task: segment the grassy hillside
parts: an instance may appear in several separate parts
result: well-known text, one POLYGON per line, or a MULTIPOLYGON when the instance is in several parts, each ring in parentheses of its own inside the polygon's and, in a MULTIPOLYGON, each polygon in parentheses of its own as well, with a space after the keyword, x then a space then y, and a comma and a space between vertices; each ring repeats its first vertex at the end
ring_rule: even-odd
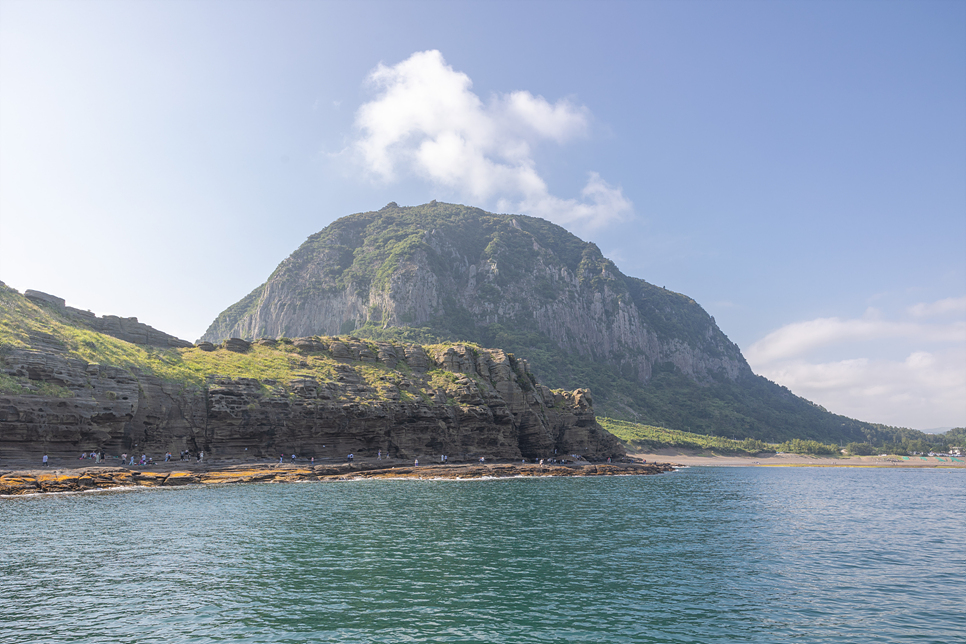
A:
MULTIPOLYGON (((591 388, 599 413, 612 417, 699 434, 729 435, 774 443, 798 439, 832 443, 895 441, 895 430, 833 414, 776 384, 753 374, 738 349, 717 327, 711 317, 692 298, 623 274, 596 246, 547 221, 520 215, 498 215, 468 206, 434 203, 402 208, 392 204, 379 211, 345 216, 307 239, 269 278, 276 291, 291 294, 290 308, 321 293, 353 292, 364 298, 384 287, 396 271, 417 255, 424 258, 440 284, 454 281, 465 287, 469 266, 496 265, 496 277, 478 288, 473 296, 485 310, 510 310, 495 321, 457 302, 457 286, 445 293, 442 308, 434 318, 414 326, 403 316, 391 325, 373 304, 365 322, 345 319, 339 332, 377 340, 429 343, 466 341, 503 349, 527 358, 540 382, 561 389, 591 388), (705 359, 731 360, 740 367, 737 380, 717 375, 699 383, 669 361, 650 364, 650 378, 639 372, 641 348, 617 347, 589 351, 563 349, 563 345, 582 346, 572 338, 553 337, 537 329, 532 311, 568 293, 555 279, 533 276, 538 257, 544 267, 573 276, 583 294, 606 293, 604 315, 615 320, 614 302, 633 303, 646 325, 663 343, 680 342, 705 359), (519 287, 534 282, 525 293, 519 287)), ((222 313, 205 336, 227 337, 231 328, 260 305, 264 285, 222 313)))
MULTIPOLYGON (((298 350, 291 340, 281 340, 274 346, 253 345, 245 354, 219 348, 213 351, 204 351, 198 348, 162 349, 132 344, 92 330, 76 319, 64 316, 53 307, 38 304, 5 286, 0 286, 0 356, 13 349, 52 348, 66 358, 76 358, 88 363, 119 367, 137 374, 145 374, 179 384, 187 390, 201 388, 210 377, 251 378, 261 381, 263 388, 279 392, 289 391, 291 381, 310 379, 320 383, 340 381, 339 362, 326 353, 298 350)), ((438 369, 433 369, 416 378, 404 362, 391 369, 381 363, 356 362, 351 365, 370 391, 357 399, 383 400, 398 395, 402 401, 429 399, 437 389, 447 390, 455 386, 457 375, 438 369), (415 386, 417 393, 409 392, 415 386)), ((18 395, 36 395, 72 397, 79 393, 53 383, 0 374, 0 393, 18 395)), ((423 347, 430 351, 446 347, 430 345, 423 347)), ((369 348, 378 351, 374 345, 369 348)))
POLYGON ((753 455, 761 453, 776 452, 831 456, 840 456, 842 448, 852 455, 879 453, 903 455, 933 451, 946 451, 950 445, 963 445, 964 429, 954 429, 944 434, 931 435, 920 432, 911 433, 907 440, 896 442, 883 441, 873 445, 852 443, 844 446, 799 439, 794 439, 780 443, 769 443, 752 439, 736 440, 721 436, 709 436, 604 417, 598 417, 598 422, 608 431, 618 437, 631 452, 672 448, 700 450, 721 454, 742 455, 753 455))

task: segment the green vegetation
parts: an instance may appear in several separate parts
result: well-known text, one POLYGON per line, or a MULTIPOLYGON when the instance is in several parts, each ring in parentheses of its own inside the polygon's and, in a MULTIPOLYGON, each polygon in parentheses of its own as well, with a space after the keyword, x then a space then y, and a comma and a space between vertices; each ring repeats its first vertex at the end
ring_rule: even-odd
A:
POLYGON ((847 453, 855 455, 864 455, 884 453, 899 455, 909 455, 933 452, 948 452, 951 447, 961 447, 966 446, 966 428, 955 428, 940 434, 928 434, 914 430, 879 426, 875 426, 880 429, 874 439, 863 442, 852 442, 845 446, 847 453))
MULTIPOLYGON (((629 449, 636 450, 675 448, 712 451, 720 454, 751 455, 768 452, 790 453, 839 457, 844 449, 848 455, 867 455, 883 453, 894 455, 909 455, 913 453, 946 452, 950 446, 964 446, 966 433, 961 427, 942 434, 931 435, 924 434, 928 439, 917 438, 904 443, 879 443, 875 447, 867 442, 861 443, 851 442, 843 448, 839 445, 810 440, 793 439, 778 443, 771 443, 749 438, 737 440, 676 430, 604 417, 598 417, 598 421, 605 429, 619 438, 629 449)), ((911 434, 923 434, 912 430, 896 430, 911 434)))
MULTIPOLYGON (((335 359, 326 351, 306 351, 296 348, 291 340, 282 339, 274 346, 254 344, 244 354, 219 348, 213 351, 204 351, 198 348, 168 349, 136 345, 93 331, 74 318, 67 318, 53 307, 34 303, 8 287, 0 287, 0 353, 16 348, 29 349, 41 342, 54 347, 66 358, 76 358, 88 363, 119 367, 137 375, 146 374, 179 384, 186 390, 202 387, 210 378, 246 378, 258 380, 264 392, 291 393, 293 381, 311 380, 320 384, 340 382, 348 365, 363 386, 349 400, 414 400, 409 390, 415 387, 426 400, 437 388, 448 390, 454 387, 459 376, 442 370, 431 371, 426 377, 415 376, 404 362, 392 370, 382 363, 362 362, 347 363, 335 359)), ((0 374, 0 394, 71 397, 76 394, 68 388, 53 383, 0 374)), ((444 351, 449 345, 427 346, 428 351, 444 351)), ((377 348, 370 344, 369 349, 375 352, 377 348)), ((470 346, 476 352, 480 347, 470 346)))
POLYGON ((179 350, 164 350, 132 344, 94 331, 76 320, 66 318, 52 307, 39 305, 25 298, 13 289, 3 286, 0 290, 0 350, 11 348, 30 348, 39 343, 51 344, 61 347, 66 357, 78 358, 87 362, 115 366, 160 377, 166 380, 198 384, 204 381, 202 376, 184 365, 179 350))
POLYGON ((640 450, 648 449, 679 448, 714 451, 731 454, 753 454, 766 451, 771 451, 765 443, 750 438, 741 441, 709 436, 604 417, 598 417, 598 422, 609 432, 615 435, 629 448, 640 450))
POLYGON ((603 427, 616 436, 629 448, 639 450, 648 449, 679 448, 710 451, 723 454, 748 455, 770 452, 778 452, 817 455, 838 455, 840 450, 834 445, 796 439, 778 444, 772 444, 749 438, 737 440, 716 436, 710 436, 629 422, 604 417, 597 420, 603 427))
POLYGON ((15 377, 4 374, 0 374, 0 394, 17 395, 39 395, 48 397, 65 398, 72 398, 75 394, 70 389, 54 383, 38 381, 32 381, 27 378, 21 377, 15 377))
MULTIPOLYGON (((395 310, 397 327, 389 326, 388 311, 370 305, 366 318, 344 320, 340 328, 325 330, 377 340, 426 344, 441 342, 472 342, 525 356, 540 381, 555 389, 591 388, 597 412, 602 415, 704 435, 718 434, 779 444, 796 439, 825 444, 865 443, 902 445, 911 440, 930 441, 926 435, 858 421, 832 413, 749 371, 738 349, 716 326, 712 318, 692 298, 623 274, 592 244, 545 220, 519 215, 498 215, 467 206, 433 203, 403 208, 391 203, 381 210, 343 217, 309 238, 269 278, 298 305, 325 294, 353 292, 365 299, 393 291, 393 283, 405 283, 417 266, 433 272, 441 302, 424 303, 435 307, 434 318, 414 324, 416 310, 395 310), (669 362, 652 364, 648 374, 640 349, 624 346, 589 348, 577 330, 563 331, 565 338, 542 333, 534 322, 540 307, 578 301, 578 293, 609 293, 602 301, 604 317, 614 321, 620 305, 633 304, 647 328, 664 342, 679 341, 707 359, 721 358, 739 366, 737 380, 718 374, 699 384, 669 362), (471 279, 476 285, 472 307, 457 299, 466 292, 471 279), (481 313, 500 310, 498 317, 481 313)), ((260 303, 261 286, 216 319, 206 337, 222 338, 260 303)), ((404 308, 410 299, 395 298, 398 307, 404 308)))

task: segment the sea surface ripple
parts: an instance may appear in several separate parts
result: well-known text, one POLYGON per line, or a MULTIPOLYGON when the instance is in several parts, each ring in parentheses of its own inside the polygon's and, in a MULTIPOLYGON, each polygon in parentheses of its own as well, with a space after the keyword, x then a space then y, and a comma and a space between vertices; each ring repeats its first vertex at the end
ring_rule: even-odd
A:
POLYGON ((0 642, 61 642, 119 643, 304 642, 945 642, 966 641, 966 476, 956 470, 773 468, 692 468, 661 476, 463 481, 366 481, 136 490, 0 499, 0 642))

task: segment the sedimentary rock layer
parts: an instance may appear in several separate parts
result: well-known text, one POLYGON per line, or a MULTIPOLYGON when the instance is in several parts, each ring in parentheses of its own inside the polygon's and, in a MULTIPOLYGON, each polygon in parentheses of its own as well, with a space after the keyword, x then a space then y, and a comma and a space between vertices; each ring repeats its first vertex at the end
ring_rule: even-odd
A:
MULTIPOLYGON (((433 347, 367 342, 352 338, 311 337, 287 342, 276 358, 309 366, 311 361, 325 362, 328 378, 304 374, 285 381, 211 375, 204 384, 194 386, 120 368, 91 364, 57 350, 13 349, 3 352, 0 370, 11 377, 59 386, 68 396, 0 395, 0 458, 39 460, 43 453, 62 459, 90 451, 159 457, 165 452, 204 452, 210 458, 300 457, 340 458, 349 453, 372 456, 379 454, 406 459, 427 458, 444 454, 453 460, 542 458, 573 453, 600 460, 625 455, 620 442, 596 423, 590 391, 552 391, 536 382, 524 361, 500 350, 457 345, 433 347)), ((254 346, 237 338, 217 347, 212 345, 195 350, 224 352, 275 351, 273 339, 254 346)))
POLYGON ((345 480, 366 478, 453 479, 504 478, 508 477, 649 475, 671 471, 674 466, 667 464, 616 463, 611 464, 554 465, 514 464, 412 467, 357 466, 350 464, 336 466, 322 465, 312 467, 288 466, 244 465, 199 471, 191 470, 158 471, 134 470, 123 468, 97 467, 63 471, 14 471, 0 474, 0 495, 18 495, 61 492, 70 492, 127 487, 165 487, 208 484, 345 480))

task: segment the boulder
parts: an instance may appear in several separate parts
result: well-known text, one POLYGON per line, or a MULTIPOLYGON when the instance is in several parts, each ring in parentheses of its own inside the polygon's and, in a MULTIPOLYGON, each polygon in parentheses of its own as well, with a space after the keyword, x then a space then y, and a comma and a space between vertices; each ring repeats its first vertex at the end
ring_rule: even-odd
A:
POLYGON ((226 350, 238 353, 245 353, 249 351, 251 347, 251 343, 241 338, 231 338, 224 341, 223 345, 226 350))

